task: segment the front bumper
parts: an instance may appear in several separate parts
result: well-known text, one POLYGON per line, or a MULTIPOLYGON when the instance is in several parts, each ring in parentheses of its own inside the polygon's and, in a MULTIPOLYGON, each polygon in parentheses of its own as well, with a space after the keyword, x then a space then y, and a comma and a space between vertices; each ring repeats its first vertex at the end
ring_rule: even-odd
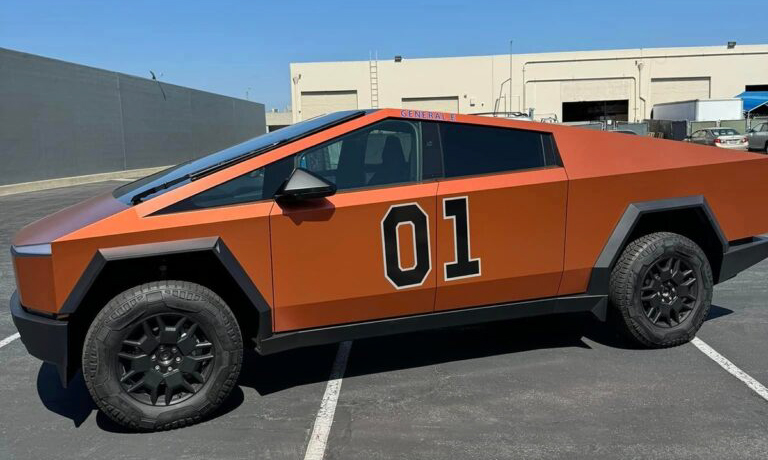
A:
POLYGON ((46 362, 54 364, 58 371, 62 385, 66 387, 70 379, 69 351, 68 347, 69 325, 67 321, 53 319, 29 313, 22 306, 17 292, 14 292, 10 300, 10 309, 13 321, 20 334, 20 338, 31 355, 46 362))
POLYGON ((717 282, 722 282, 734 277, 740 272, 754 265, 768 257, 768 237, 752 237, 735 243, 731 243, 727 251, 724 253, 717 282))

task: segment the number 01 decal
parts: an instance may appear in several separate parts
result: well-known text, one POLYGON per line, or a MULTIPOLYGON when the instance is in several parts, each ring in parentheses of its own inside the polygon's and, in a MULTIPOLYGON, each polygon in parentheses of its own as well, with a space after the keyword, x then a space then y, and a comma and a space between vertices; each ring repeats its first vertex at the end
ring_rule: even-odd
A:
POLYGON ((431 270, 431 258, 428 217, 422 208, 416 203, 391 206, 381 223, 385 270, 386 277, 396 289, 402 289, 422 285, 431 270), (408 268, 403 268, 400 259, 398 230, 401 225, 408 225, 412 227, 413 243, 415 255, 415 262, 413 266, 408 268))
MULTIPOLYGON (((381 222, 385 275, 389 282, 398 290, 422 285, 431 270, 431 254, 428 216, 416 202, 391 206, 381 222), (400 258, 399 226, 409 225, 413 236, 414 264, 410 267, 403 267, 400 258)), ((448 198, 443 200, 443 218, 453 222, 454 238, 454 259, 444 264, 444 280, 448 281, 481 275, 481 258, 471 258, 468 204, 468 196, 448 198)))

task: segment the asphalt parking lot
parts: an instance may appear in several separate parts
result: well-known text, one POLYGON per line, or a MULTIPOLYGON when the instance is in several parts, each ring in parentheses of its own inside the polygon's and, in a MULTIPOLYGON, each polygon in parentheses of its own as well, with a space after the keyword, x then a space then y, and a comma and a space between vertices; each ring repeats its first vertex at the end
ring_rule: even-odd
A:
MULTIPOLYGON (((640 350, 629 348, 591 317, 561 316, 499 323, 356 341, 352 344, 325 453, 327 459, 452 458, 768 458, 768 402, 691 344, 667 350, 640 350)), ((145 459, 150 458, 205 459, 304 458, 337 351, 337 345, 298 350, 265 357, 248 352, 239 385, 216 416, 200 425, 164 433, 138 434, 127 432, 96 411, 79 375, 68 389, 61 388, 53 368, 29 356, 19 339, 0 347, 0 459, 77 458, 145 459)), ((711 314, 698 337, 764 386, 768 384, 768 262, 764 262, 716 288, 711 314)), ((118 185, 117 181, 0 197, 0 247, 7 248, 13 233, 31 221, 118 185)), ((1 249, 0 262, 0 341, 16 333, 7 305, 15 283, 7 249, 1 249)))

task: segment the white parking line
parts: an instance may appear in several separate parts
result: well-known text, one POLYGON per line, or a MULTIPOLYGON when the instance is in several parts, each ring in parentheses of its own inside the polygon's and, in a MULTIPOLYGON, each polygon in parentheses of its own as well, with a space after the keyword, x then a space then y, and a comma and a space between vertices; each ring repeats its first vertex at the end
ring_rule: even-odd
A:
POLYGON ((322 399, 320 408, 316 417, 312 433, 307 448, 304 459, 307 460, 322 460, 324 455, 334 416, 342 382, 351 348, 352 342, 348 341, 340 344, 331 371, 324 395, 322 399))
POLYGON ((707 344, 697 337, 696 337, 690 342, 702 352, 718 364, 728 372, 740 380, 764 399, 768 401, 768 389, 759 382, 743 371, 726 358, 713 349, 707 344))
POLYGON ((9 344, 20 337, 20 335, 18 332, 0 341, 0 348, 1 348, 9 344))

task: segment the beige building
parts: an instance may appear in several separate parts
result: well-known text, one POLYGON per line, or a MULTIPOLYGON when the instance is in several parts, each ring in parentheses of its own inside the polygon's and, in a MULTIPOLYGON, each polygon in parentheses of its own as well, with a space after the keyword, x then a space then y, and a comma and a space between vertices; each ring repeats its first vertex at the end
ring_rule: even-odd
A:
POLYGON ((460 57, 307 63, 290 64, 293 116, 294 122, 332 111, 362 108, 414 108, 462 113, 505 112, 533 112, 536 120, 547 118, 563 122, 603 119, 638 121, 650 117, 653 104, 694 99, 730 98, 746 90, 768 90, 768 44, 701 47, 640 49, 460 57))

